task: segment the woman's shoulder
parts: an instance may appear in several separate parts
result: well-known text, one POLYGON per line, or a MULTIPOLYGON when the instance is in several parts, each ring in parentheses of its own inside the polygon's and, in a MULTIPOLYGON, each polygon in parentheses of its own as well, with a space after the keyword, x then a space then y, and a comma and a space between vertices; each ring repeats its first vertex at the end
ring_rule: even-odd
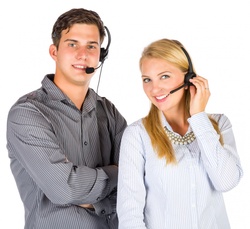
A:
POLYGON ((136 128, 140 128, 144 127, 142 119, 143 120, 142 118, 141 118, 137 120, 132 122, 132 123, 129 124, 127 128, 133 128, 131 129, 136 128))
POLYGON ((208 113, 207 115, 217 121, 224 120, 228 119, 228 117, 223 113, 208 113))
POLYGON ((213 114, 208 114, 208 116, 217 122, 219 126, 231 126, 231 123, 228 117, 228 116, 223 113, 211 113, 213 114))
POLYGON ((128 126, 126 128, 125 132, 134 133, 140 133, 145 132, 145 129, 143 123, 142 118, 141 118, 137 120, 132 122, 133 123, 128 124, 128 126))

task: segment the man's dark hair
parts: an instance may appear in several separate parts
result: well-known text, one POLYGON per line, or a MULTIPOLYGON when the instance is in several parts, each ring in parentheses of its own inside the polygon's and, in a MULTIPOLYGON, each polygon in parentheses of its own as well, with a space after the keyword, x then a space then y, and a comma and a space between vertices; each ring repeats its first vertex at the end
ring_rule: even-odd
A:
POLYGON ((100 39, 101 43, 102 43, 106 34, 105 35, 105 30, 104 25, 100 17, 96 12, 89 10, 81 8, 76 8, 68 11, 59 16, 53 27, 52 32, 52 36, 53 44, 58 48, 61 37, 61 32, 66 29, 70 30, 70 29, 74 24, 78 24, 84 23, 82 24, 96 25, 98 28, 100 35, 100 39))

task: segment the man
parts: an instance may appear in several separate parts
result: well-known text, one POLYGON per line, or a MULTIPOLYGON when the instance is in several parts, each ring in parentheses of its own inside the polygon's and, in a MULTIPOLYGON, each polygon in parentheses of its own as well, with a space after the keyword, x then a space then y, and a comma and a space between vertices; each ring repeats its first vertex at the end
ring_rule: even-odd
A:
POLYGON ((21 97, 10 109, 7 122, 7 147, 11 163, 11 167, 25 210, 25 229, 73 229, 77 228, 94 229, 118 228, 118 222, 116 212, 116 195, 118 168, 118 157, 121 137, 127 125, 126 121, 116 108, 108 99, 101 97, 89 87, 90 82, 96 69, 102 65, 108 53, 109 42, 106 49, 101 47, 105 34, 105 29, 109 33, 99 16, 96 12, 80 8, 70 10, 61 15, 54 24, 52 35, 53 44, 49 47, 49 52, 55 63, 55 74, 49 74, 44 77, 41 88, 21 97))

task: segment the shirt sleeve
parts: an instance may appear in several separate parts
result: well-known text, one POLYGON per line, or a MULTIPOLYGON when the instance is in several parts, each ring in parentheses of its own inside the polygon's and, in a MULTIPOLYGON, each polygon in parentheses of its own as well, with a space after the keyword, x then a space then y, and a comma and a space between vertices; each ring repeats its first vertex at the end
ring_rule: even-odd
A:
POLYGON ((112 145, 111 153, 112 157, 111 159, 112 166, 101 167, 108 176, 112 187, 111 193, 110 193, 104 198, 100 198, 99 201, 93 204, 96 214, 100 215, 116 213, 117 193, 118 165, 119 156, 120 150, 121 139, 124 131, 127 126, 127 122, 114 105, 110 101, 103 97, 104 101, 103 106, 105 112, 108 119, 109 133, 111 139, 112 145))
POLYGON ((205 112, 201 112, 192 116, 188 120, 195 135, 201 152, 201 158, 208 175, 215 189, 219 191, 227 191, 235 187, 239 182, 243 174, 243 172, 240 161, 239 156, 237 152, 236 144, 232 127, 231 123, 227 117, 222 114, 220 115, 218 114, 211 116, 214 120, 218 122, 219 128, 223 138, 224 144, 222 145, 219 140, 220 136, 219 135, 214 128, 208 116, 205 112))
POLYGON ((83 204, 96 203, 108 196, 116 186, 117 176, 117 169, 115 169, 115 174, 112 180, 102 168, 90 168, 86 166, 74 166, 72 162, 68 161, 63 151, 63 147, 59 144, 49 120, 45 117, 31 104, 26 103, 13 106, 9 113, 7 124, 7 146, 10 156, 18 160, 13 159, 12 164, 13 171, 20 176, 21 172, 28 173, 30 177, 49 199, 52 203, 62 205, 78 205, 83 204), (18 162, 22 165, 23 171, 19 170, 18 162))
POLYGON ((143 214, 145 205, 146 192, 144 182, 144 173, 145 161, 143 153, 143 146, 142 141, 140 135, 138 131, 139 126, 134 126, 132 125, 127 128, 124 133, 121 144, 120 156, 119 163, 118 186, 117 210, 119 221, 119 229, 134 229, 132 228, 141 229, 145 229, 144 216, 143 214))

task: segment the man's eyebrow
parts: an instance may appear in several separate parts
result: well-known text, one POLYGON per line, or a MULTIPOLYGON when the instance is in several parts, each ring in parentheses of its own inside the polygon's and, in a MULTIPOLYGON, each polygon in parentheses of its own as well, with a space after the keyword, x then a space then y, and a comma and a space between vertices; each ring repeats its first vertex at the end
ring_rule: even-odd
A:
POLYGON ((65 40, 63 41, 65 42, 69 42, 67 41, 75 42, 79 42, 77 40, 73 39, 67 39, 65 40))
MULTIPOLYGON (((80 41, 73 39, 67 39, 63 41, 66 42, 72 42, 76 43, 80 41)), ((95 41, 88 41, 87 43, 88 45, 93 44, 95 44, 99 45, 99 42, 95 41)))
POLYGON ((99 42, 94 41, 90 41, 86 43, 89 44, 95 44, 99 45, 99 42))

